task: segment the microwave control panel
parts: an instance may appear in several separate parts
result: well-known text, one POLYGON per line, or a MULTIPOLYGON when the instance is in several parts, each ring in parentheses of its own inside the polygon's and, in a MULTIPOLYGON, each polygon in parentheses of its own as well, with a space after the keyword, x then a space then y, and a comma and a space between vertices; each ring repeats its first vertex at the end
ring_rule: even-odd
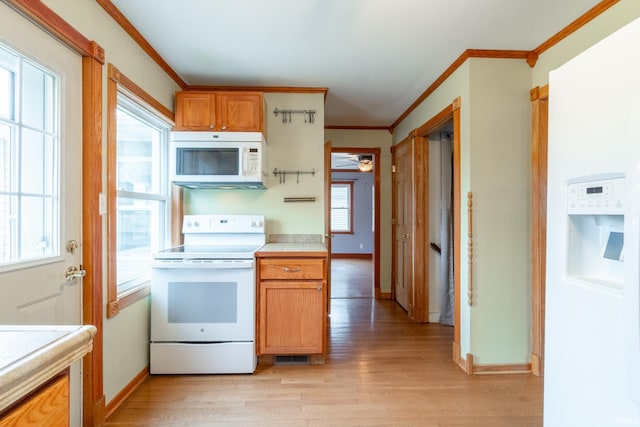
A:
POLYGON ((259 148, 247 148, 246 159, 246 167, 245 174, 251 176, 255 176, 259 174, 260 168, 261 157, 260 155, 259 148))

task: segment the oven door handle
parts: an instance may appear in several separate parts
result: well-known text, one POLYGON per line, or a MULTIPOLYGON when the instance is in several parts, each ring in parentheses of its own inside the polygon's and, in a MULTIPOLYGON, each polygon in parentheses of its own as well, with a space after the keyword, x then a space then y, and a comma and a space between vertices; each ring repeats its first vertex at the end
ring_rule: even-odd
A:
POLYGON ((166 261, 155 260, 152 264, 152 268, 169 269, 203 269, 201 268, 210 269, 245 269, 254 267, 254 260, 178 260, 174 261, 164 260, 166 261))

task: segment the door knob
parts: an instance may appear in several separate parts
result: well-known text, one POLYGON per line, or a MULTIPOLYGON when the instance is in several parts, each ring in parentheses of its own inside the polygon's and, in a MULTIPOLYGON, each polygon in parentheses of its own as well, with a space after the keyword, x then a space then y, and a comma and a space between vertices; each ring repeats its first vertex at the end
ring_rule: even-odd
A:
POLYGON ((67 281, 71 281, 75 279, 76 278, 81 278, 85 276, 86 275, 86 271, 84 269, 80 269, 75 266, 70 266, 66 269, 65 273, 65 277, 67 281))
POLYGON ((68 253, 73 254, 78 250, 79 246, 78 242, 75 240, 69 240, 66 244, 66 249, 68 253))

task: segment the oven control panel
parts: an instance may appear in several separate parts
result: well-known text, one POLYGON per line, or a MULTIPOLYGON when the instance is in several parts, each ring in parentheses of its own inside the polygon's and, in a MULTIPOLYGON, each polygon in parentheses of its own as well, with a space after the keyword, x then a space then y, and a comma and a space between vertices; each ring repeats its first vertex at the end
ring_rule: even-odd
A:
POLYGON ((263 215, 218 215, 212 214, 210 215, 184 215, 182 232, 185 234, 210 233, 265 233, 265 219, 263 215))

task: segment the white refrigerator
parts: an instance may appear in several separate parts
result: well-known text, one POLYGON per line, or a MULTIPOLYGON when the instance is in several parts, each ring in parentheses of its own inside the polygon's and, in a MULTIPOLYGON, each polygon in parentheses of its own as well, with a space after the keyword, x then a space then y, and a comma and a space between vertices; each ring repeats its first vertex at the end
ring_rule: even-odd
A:
POLYGON ((575 427, 640 426, 640 321, 639 308, 640 132, 640 20, 636 20, 550 73, 549 96, 548 195, 544 404, 544 426, 575 427))

